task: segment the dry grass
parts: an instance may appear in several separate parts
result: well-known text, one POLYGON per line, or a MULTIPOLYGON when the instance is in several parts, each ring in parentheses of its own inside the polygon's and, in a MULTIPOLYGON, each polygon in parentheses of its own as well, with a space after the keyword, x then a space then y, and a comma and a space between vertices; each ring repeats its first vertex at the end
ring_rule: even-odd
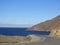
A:
POLYGON ((31 37, 29 36, 8 36, 0 35, 0 43, 17 43, 25 41, 30 41, 31 39, 31 37))

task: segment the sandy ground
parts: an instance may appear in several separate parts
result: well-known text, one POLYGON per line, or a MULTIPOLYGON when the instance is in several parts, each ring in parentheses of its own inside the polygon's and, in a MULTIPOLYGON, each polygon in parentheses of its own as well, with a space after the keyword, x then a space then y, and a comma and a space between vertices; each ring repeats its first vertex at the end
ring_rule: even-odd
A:
MULTIPOLYGON (((32 42, 28 43, 21 43, 9 44, 1 44, 0 42, 0 45, 60 45, 60 38, 54 37, 55 38, 43 36, 39 36, 38 39, 40 37, 39 41, 32 42), (42 37, 42 38, 41 39, 41 37, 42 37), (45 39, 44 40, 44 38, 45 38, 45 39), (42 40, 43 40, 43 41, 42 42, 42 40)), ((35 39, 36 39, 36 38, 35 37, 35 39)))

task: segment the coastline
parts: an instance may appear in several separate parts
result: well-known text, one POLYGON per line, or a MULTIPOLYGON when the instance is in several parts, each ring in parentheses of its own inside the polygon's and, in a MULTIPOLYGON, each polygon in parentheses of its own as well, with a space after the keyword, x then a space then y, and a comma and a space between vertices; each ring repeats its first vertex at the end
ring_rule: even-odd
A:
POLYGON ((45 40, 47 38, 40 36, 34 35, 22 36, 10 36, 0 35, 0 43, 26 43, 37 42, 45 40))
POLYGON ((0 45, 60 45, 60 38, 56 37, 52 37, 46 36, 38 36, 41 37, 45 37, 46 39, 42 41, 41 40, 34 42, 26 43, 28 42, 22 43, 0 43, 0 45))

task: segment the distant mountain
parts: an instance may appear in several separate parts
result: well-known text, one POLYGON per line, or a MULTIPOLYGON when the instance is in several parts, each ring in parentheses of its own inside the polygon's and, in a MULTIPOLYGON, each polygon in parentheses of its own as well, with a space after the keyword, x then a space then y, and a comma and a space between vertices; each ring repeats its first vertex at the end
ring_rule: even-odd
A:
POLYGON ((28 30, 41 31, 45 31, 43 30, 48 31, 49 31, 53 29, 60 29, 60 15, 50 20, 48 20, 44 22, 40 23, 29 28, 28 29, 28 30))

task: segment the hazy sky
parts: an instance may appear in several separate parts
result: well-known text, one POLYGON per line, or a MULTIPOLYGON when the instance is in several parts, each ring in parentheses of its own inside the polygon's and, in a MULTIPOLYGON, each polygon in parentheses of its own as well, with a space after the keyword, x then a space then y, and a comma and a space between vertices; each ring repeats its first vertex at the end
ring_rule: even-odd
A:
POLYGON ((0 0, 0 26, 4 26, 8 25, 13 26, 11 25, 18 26, 16 25, 21 26, 19 25, 24 26, 30 26, 38 23, 52 18, 55 17, 60 14, 60 0, 0 0))

